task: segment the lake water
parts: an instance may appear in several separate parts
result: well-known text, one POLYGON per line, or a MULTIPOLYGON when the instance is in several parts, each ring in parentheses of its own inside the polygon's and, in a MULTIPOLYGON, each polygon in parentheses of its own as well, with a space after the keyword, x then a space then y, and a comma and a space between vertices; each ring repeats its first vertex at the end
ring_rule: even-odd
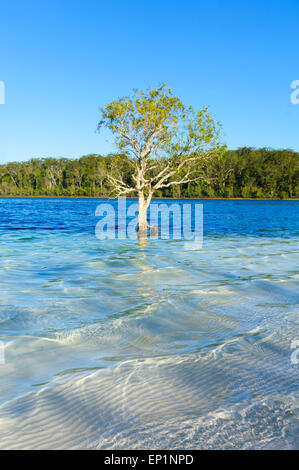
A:
POLYGON ((167 449, 218 449, 299 449, 299 392, 296 340, 299 346, 298 309, 298 279, 299 201, 201 201, 204 208, 204 239, 202 249, 188 250, 180 240, 98 240, 95 235, 95 209, 102 200, 88 199, 1 199, 0 204, 0 339, 5 350, 5 363, 0 365, 0 448, 167 449))

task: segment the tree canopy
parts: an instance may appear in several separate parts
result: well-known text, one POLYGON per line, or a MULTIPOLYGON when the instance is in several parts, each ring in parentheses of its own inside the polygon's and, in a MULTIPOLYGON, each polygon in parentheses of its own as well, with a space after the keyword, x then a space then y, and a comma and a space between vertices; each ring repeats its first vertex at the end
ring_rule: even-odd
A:
MULTIPOLYGON (((162 188, 156 191, 156 197, 231 198, 251 198, 286 199, 299 198, 299 153, 289 150, 242 148, 227 151, 220 160, 214 161, 197 170, 207 176, 206 180, 199 180, 194 182, 162 188)), ((45 158, 35 159, 25 162, 16 162, 0 165, 0 196, 66 196, 111 197, 116 193, 108 178, 108 174, 113 174, 117 178, 121 177, 129 185, 133 172, 131 159, 127 156, 117 154, 104 156, 94 154, 81 157, 80 159, 52 158, 45 158)), ((130 196, 138 196, 133 191, 130 196)))
MULTIPOLYGON (((125 97, 110 103, 101 110, 101 119, 98 124, 99 132, 105 125, 114 135, 116 144, 121 155, 125 158, 129 155, 132 166, 133 180, 128 184, 120 178, 111 177, 111 183, 118 195, 143 190, 149 195, 158 189, 187 183, 199 179, 199 168, 210 159, 223 153, 224 148, 220 143, 220 126, 212 118, 206 106, 197 112, 190 106, 185 106, 179 98, 173 95, 171 89, 162 84, 159 88, 142 91, 135 90, 132 97, 125 97)), ((119 164, 120 157, 118 155, 116 164, 119 164)))
POLYGON ((219 124, 214 121, 206 106, 197 112, 190 106, 185 106, 179 97, 173 95, 172 90, 163 84, 156 89, 150 88, 144 91, 135 90, 132 97, 125 97, 112 102, 101 109, 101 119, 98 125, 99 132, 103 127, 108 128, 113 134, 119 151, 126 159, 128 155, 132 168, 131 179, 126 181, 120 175, 116 177, 112 174, 107 174, 116 195, 123 195, 137 193, 139 201, 138 226, 138 231, 146 233, 148 227, 147 218, 147 210, 152 198, 158 190, 190 183, 206 178, 205 174, 199 172, 213 160, 217 160, 223 155, 225 147, 221 145, 219 124))

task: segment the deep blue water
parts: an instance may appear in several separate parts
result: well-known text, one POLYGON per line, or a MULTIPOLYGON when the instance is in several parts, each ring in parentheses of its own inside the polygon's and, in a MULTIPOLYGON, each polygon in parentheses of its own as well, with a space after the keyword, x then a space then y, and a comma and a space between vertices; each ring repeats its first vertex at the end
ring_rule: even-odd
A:
POLYGON ((5 363, 0 365, 0 448, 171 448, 292 448, 299 448, 298 364, 294 361, 299 334, 298 323, 298 279, 299 201, 181 201, 168 200, 152 202, 171 204, 202 203, 204 212, 204 235, 202 247, 187 247, 183 240, 141 240, 121 239, 99 240, 94 233, 99 218, 94 215, 98 204, 108 202, 116 205, 116 201, 89 199, 0 198, 0 340, 5 352, 5 363))
MULTIPOLYGON (((232 201, 224 200, 173 200, 153 200, 153 204, 165 204, 170 205, 174 203, 194 205, 200 203, 204 205, 204 235, 223 235, 227 234, 284 237, 299 236, 299 201, 244 201, 236 200, 232 201)), ((0 231, 24 229, 35 230, 65 230, 73 232, 87 232, 94 233, 96 223, 99 219, 95 217, 95 210, 99 203, 107 202, 114 205, 117 211, 117 201, 112 199, 80 199, 38 198, 0 198, 0 231)), ((127 199, 128 206, 137 200, 127 199)))

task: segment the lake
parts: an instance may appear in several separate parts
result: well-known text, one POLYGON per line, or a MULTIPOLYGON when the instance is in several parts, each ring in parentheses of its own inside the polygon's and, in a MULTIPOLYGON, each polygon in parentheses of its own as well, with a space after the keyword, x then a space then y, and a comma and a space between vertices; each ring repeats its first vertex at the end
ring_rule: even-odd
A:
MULTIPOLYGON (((203 203, 204 236, 202 248, 187 249, 183 240, 148 240, 114 239, 100 240, 94 235, 98 218, 94 215, 100 199, 0 198, 0 341, 4 350, 0 373, 0 448, 44 449, 295 449, 299 448, 299 373, 298 280, 299 201, 230 201, 216 200, 190 201, 203 203)), ((168 200, 167 204, 189 202, 168 200)))

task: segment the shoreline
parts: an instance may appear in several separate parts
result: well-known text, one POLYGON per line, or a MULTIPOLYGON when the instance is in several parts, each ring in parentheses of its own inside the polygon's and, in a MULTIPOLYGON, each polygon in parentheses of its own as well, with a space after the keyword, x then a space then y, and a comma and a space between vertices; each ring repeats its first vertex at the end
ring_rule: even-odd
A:
MULTIPOLYGON (((215 200, 226 201, 278 201, 282 202, 299 201, 299 198, 286 199, 282 199, 272 198, 274 199, 266 198, 221 198, 213 197, 215 198, 202 197, 188 198, 184 197, 180 198, 157 197, 153 197, 152 200, 196 200, 217 201, 215 200)), ((8 195, 0 195, 0 199, 62 199, 118 199, 117 197, 101 196, 62 196, 34 195, 18 195, 14 196, 8 195)), ((138 200, 138 197, 130 197, 126 199, 134 199, 138 200)))

